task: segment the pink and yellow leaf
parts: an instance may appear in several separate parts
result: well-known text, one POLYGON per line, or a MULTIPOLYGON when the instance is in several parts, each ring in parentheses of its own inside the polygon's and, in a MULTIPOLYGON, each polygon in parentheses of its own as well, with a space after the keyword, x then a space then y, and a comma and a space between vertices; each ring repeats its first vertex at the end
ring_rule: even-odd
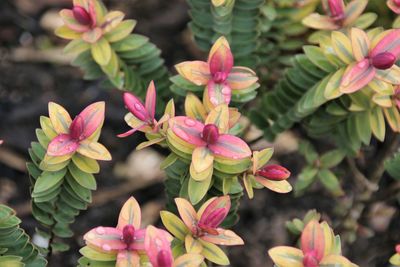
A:
POLYGON ((229 87, 233 90, 238 90, 245 89, 251 86, 258 81, 258 78, 255 72, 249 68, 245 67, 233 67, 231 71, 228 76, 227 80, 229 87))
POLYGON ((83 134, 86 138, 92 135, 97 129, 102 127, 104 120, 105 106, 105 102, 103 101, 101 102, 97 102, 90 105, 83 110, 79 115, 83 120, 84 121, 83 134))
POLYGON ((216 156, 234 160, 248 158, 251 156, 251 151, 246 142, 241 139, 237 137, 232 135, 225 134, 220 136, 217 143, 208 145, 209 148, 216 156))
POLYGON ((345 72, 341 81, 340 87, 340 91, 343 93, 349 94, 357 91, 361 89, 367 85, 373 80, 376 74, 376 69, 368 63, 368 59, 349 65, 345 72))
POLYGON ((70 137, 70 135, 66 134, 60 134, 52 140, 49 144, 47 148, 47 155, 54 157, 64 156, 72 153, 78 150, 79 146, 80 146, 78 142, 70 137))
POLYGON ((65 134, 69 133, 69 128, 72 121, 72 120, 69 114, 62 106, 57 104, 51 101, 48 105, 49 115, 53 128, 56 132, 58 134, 65 134))
POLYGON ((368 55, 370 48, 370 43, 369 39, 367 35, 363 30, 356 28, 352 28, 351 31, 351 42, 353 51, 353 55, 356 60, 360 61, 366 58, 368 55))
POLYGON ((256 176, 255 178, 257 182, 261 184, 265 187, 275 192, 280 193, 287 193, 292 191, 292 187, 288 181, 284 180, 279 181, 275 181, 264 178, 260 176, 256 176))
POLYGON ((200 61, 188 61, 175 65, 175 67, 177 71, 182 77, 198 86, 202 85, 206 85, 211 78, 211 75, 209 70, 209 66, 206 62, 200 61))
POLYGON ((228 133, 229 129, 229 109, 227 105, 223 104, 216 106, 208 115, 205 121, 205 124, 213 124, 217 126, 220 134, 228 133))
POLYGON ((202 103, 199 98, 195 95, 191 93, 188 93, 186 97, 184 106, 185 108, 185 115, 195 120, 202 121, 204 122, 207 116, 207 113, 202 103))
POLYGON ((280 247, 275 247, 269 250, 268 253, 274 263, 279 266, 292 267, 303 267, 303 252, 300 250, 296 248, 285 246, 278 246, 280 247))
POLYGON ((173 131, 175 135, 185 142, 195 146, 204 146, 206 145, 205 141, 201 137, 204 126, 202 123, 185 116, 179 116, 169 120, 169 128, 173 131))
POLYGON ((120 252, 119 252, 117 256, 116 267, 140 267, 140 258, 139 254, 135 251, 131 251, 125 250, 120 252))
POLYGON ((79 146, 77 150, 77 152, 84 156, 97 160, 102 160, 109 161, 112 159, 111 155, 107 149, 101 144, 97 142, 93 142, 90 140, 83 140, 85 141, 81 141, 79 146))
POLYGON ((196 224, 198 220, 198 218, 195 210, 191 203, 185 199, 181 198, 175 198, 175 202, 176 204, 181 218, 187 227, 188 229, 192 230, 193 228, 196 224))
POLYGON ((338 255, 327 255, 320 261, 319 266, 322 267, 329 267, 333 266, 338 267, 352 267, 354 266, 349 260, 342 256, 338 255))
POLYGON ((101 227, 101 226, 91 230, 87 233, 83 237, 87 245, 91 248, 101 252, 114 254, 121 250, 124 250, 127 246, 122 240, 122 235, 121 231, 115 228, 109 227, 101 227))
POLYGON ((141 220, 141 210, 139 205, 135 198, 131 197, 124 203, 119 215, 117 228, 121 230, 127 225, 132 225, 135 229, 135 230, 140 228, 141 220))
POLYGON ((229 104, 231 99, 232 93, 232 91, 228 84, 224 83, 215 83, 214 81, 210 81, 207 85, 207 92, 209 99, 210 103, 215 107, 221 104, 229 104))
POLYGON ((184 243, 185 243, 185 248, 187 253, 196 254, 201 254, 201 253, 203 249, 202 245, 198 240, 193 238, 191 234, 187 234, 189 235, 186 235, 184 243))
POLYGON ((322 226, 315 220, 311 220, 305 227, 302 233, 301 238, 301 248, 304 254, 311 252, 315 253, 315 257, 319 260, 323 258, 325 250, 325 241, 324 230, 322 226))
POLYGON ((231 246, 239 245, 243 245, 244 241, 237 234, 230 230, 226 230, 218 227, 217 232, 218 230, 218 235, 205 234, 201 239, 208 242, 218 245, 231 246))
POLYGON ((366 7, 368 3, 368 0, 354 0, 352 1, 346 5, 344 13, 345 13, 345 18, 343 22, 343 26, 347 26, 352 25, 363 12, 366 7))
POLYGON ((322 30, 337 30, 339 27, 332 18, 331 18, 327 16, 321 15, 317 13, 313 13, 308 16, 302 20, 302 23, 306 26, 310 28, 322 30))

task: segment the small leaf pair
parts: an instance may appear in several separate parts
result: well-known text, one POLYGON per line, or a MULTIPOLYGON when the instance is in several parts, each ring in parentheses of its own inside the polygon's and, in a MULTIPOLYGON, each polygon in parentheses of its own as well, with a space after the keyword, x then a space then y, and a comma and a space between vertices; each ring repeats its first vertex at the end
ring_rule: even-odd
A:
POLYGON ((243 182, 247 193, 250 199, 254 196, 253 188, 260 188, 259 184, 260 185, 278 193, 287 193, 291 191, 292 187, 286 180, 290 177, 290 172, 285 168, 279 165, 274 164, 266 165, 272 156, 273 152, 273 148, 267 148, 260 151, 253 151, 252 163, 253 163, 249 171, 243 174, 243 182))
POLYGON ((60 15, 64 23, 64 25, 56 29, 56 35, 64 39, 73 40, 65 50, 69 50, 73 47, 79 47, 78 51, 83 51, 91 49, 92 56, 99 65, 103 66, 107 65, 115 57, 111 48, 110 43, 116 42, 121 40, 128 36, 134 28, 136 21, 132 20, 127 20, 123 21, 124 15, 121 11, 108 12, 100 0, 73 0, 73 9, 64 9, 60 11, 60 15))
POLYGON ((224 221, 230 209, 231 204, 229 196, 215 197, 210 199, 202 205, 198 211, 196 212, 193 206, 186 200, 182 198, 176 198, 175 200, 181 219, 172 213, 167 211, 161 211, 161 218, 164 225, 184 246, 187 253, 191 253, 200 254, 210 261, 220 265, 229 265, 229 260, 223 251, 216 245, 226 245, 228 246, 244 244, 243 240, 232 231, 220 228, 220 224, 224 221))
POLYGON ((55 158, 63 159, 65 161, 72 157, 76 152, 85 157, 97 160, 111 160, 111 156, 107 149, 101 144, 97 142, 99 137, 104 118, 105 102, 99 102, 92 104, 87 107, 78 115, 77 115, 73 121, 67 111, 61 106, 55 103, 51 102, 49 104, 49 121, 45 120, 42 120, 42 127, 45 135, 52 139, 48 145, 46 155, 43 161, 48 162, 55 161, 59 162, 59 160, 55 160, 55 158), (46 123, 52 123, 50 125, 46 123))
POLYGON ((323 6, 325 11, 327 15, 321 15, 317 13, 313 13, 303 19, 302 23, 307 26, 314 29, 323 30, 336 30, 353 26, 356 21, 360 16, 362 14, 368 3, 368 0, 354 0, 349 3, 345 5, 343 0, 323 0, 323 6))
POLYGON ((215 107, 221 104, 230 104, 233 93, 234 94, 250 93, 247 91, 253 91, 259 86, 256 86, 258 79, 254 71, 246 67, 233 67, 234 59, 228 42, 224 37, 220 37, 211 48, 207 62, 201 61, 191 61, 183 62, 175 66, 175 67, 179 74, 187 80, 196 85, 206 87, 203 98, 205 104, 210 110, 215 107))
POLYGON ((311 220, 304 229, 301 236, 301 249, 285 246, 281 246, 273 248, 268 251, 269 255, 277 266, 294 267, 321 267, 328 266, 349 267, 353 267, 357 266, 341 255, 340 241, 340 237, 334 235, 332 230, 326 222, 320 223, 316 220, 311 220))

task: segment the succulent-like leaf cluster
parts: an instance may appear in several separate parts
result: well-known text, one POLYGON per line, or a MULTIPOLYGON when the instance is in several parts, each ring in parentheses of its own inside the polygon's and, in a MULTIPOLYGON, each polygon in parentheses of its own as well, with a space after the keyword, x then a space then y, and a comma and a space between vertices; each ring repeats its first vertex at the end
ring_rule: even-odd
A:
POLYGON ((4 205, 0 205, 0 266, 33 267, 42 267, 46 266, 47 262, 40 253, 40 251, 31 243, 30 238, 20 226, 21 220, 15 215, 15 211, 4 205))
POLYGON ((272 248, 268 252, 274 263, 278 266, 282 266, 289 267, 293 266, 304 267, 333 266, 353 267, 357 266, 341 255, 341 246, 340 237, 334 235, 333 231, 326 222, 319 223, 318 220, 311 220, 305 227, 300 238, 300 249, 287 246, 281 246, 272 248))
MULTIPOLYGON (((111 160, 111 156, 106 148, 98 142, 104 119, 105 102, 98 102, 91 105, 86 108, 72 120, 67 111, 57 103, 49 102, 49 117, 42 116, 40 120, 41 128, 35 131, 39 142, 33 142, 29 151, 32 161, 27 164, 32 184, 32 214, 49 231, 45 237, 53 241, 53 236, 64 238, 72 237, 73 233, 69 227, 81 210, 85 210, 92 199, 91 191, 97 188, 96 181, 93 174, 98 173, 100 168, 96 160, 111 160)), ((56 242, 51 245, 53 250, 64 250, 68 248, 64 245, 56 242)))
POLYGON ((169 83, 168 76, 168 71, 164 65, 164 61, 160 56, 161 52, 154 44, 150 43, 148 38, 139 34, 131 34, 136 24, 136 20, 123 20, 125 15, 119 11, 108 11, 100 0, 74 0, 72 9, 64 9, 59 13, 65 24, 56 30, 56 34, 60 37, 71 41, 64 49, 65 53, 75 54, 75 58, 72 64, 84 70, 86 79, 98 79, 105 75, 107 76, 109 85, 116 87, 122 90, 134 91, 137 95, 144 95, 145 89, 145 85, 152 80, 157 80, 160 90, 161 96, 167 95, 169 83))

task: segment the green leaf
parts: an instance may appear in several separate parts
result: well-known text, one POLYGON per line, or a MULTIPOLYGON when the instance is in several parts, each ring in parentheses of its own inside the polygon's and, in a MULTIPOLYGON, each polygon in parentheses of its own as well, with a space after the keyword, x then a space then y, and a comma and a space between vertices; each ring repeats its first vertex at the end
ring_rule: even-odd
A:
POLYGON ((119 41, 123 39, 129 35, 131 33, 135 26, 137 22, 134 20, 127 20, 123 21, 115 28, 110 32, 105 35, 105 38, 111 43, 119 41))
POLYGON ((63 243, 59 243, 55 242, 51 244, 51 246, 53 250, 53 251, 58 252, 64 252, 69 250, 69 245, 63 243))
POLYGON ((305 167, 307 168, 303 169, 299 175, 295 185, 295 191, 296 195, 297 195, 301 194, 304 190, 308 188, 315 179, 318 172, 318 169, 317 169, 310 167, 305 167))
POLYGON ((86 42, 81 39, 75 39, 77 40, 73 40, 66 45, 63 51, 67 54, 80 54, 90 49, 91 48, 90 44, 86 42))
POLYGON ((207 192, 210 186, 212 178, 212 176, 209 176, 208 178, 202 181, 197 181, 192 178, 189 179, 188 190, 189 198, 193 205, 197 204, 198 203, 203 199, 207 192))
POLYGON ((42 173, 36 181, 33 192, 35 194, 41 193, 49 190, 55 187, 57 187, 61 184, 66 173, 66 169, 62 169, 62 170, 55 172, 50 172, 46 171, 42 173))
POLYGON ((86 246, 82 248, 79 251, 82 255, 90 259, 98 261, 115 261, 117 256, 116 254, 112 254, 102 253, 90 248, 91 247, 86 246))
POLYGON ((163 224, 170 233, 174 236, 180 240, 184 241, 187 234, 189 232, 185 224, 174 214, 170 212, 166 211, 161 211, 160 214, 161 219, 163 223, 163 224))
POLYGON ((385 138, 385 122, 383 113, 381 108, 379 107, 374 107, 374 108, 370 110, 369 118, 370 122, 370 126, 373 134, 379 141, 383 142, 385 138))
POLYGON ((111 59, 111 56, 112 52, 111 47, 109 43, 105 38, 100 38, 97 42, 92 44, 91 48, 91 52, 94 59, 99 65, 103 66, 108 64, 111 59))
POLYGON ((299 147, 299 151, 306 159, 309 165, 310 164, 314 164, 315 160, 317 160, 318 156, 318 155, 315 149, 311 143, 307 141, 304 140, 300 142, 299 147))
POLYGON ((100 171, 100 167, 97 161, 93 159, 80 155, 82 154, 76 153, 72 156, 72 160, 75 165, 81 170, 87 173, 97 173, 100 171))
POLYGON ((207 260, 208 260, 219 265, 229 265, 230 263, 228 258, 224 252, 217 246, 211 243, 200 240, 201 245, 202 243, 203 249, 201 253, 207 260))
POLYGON ((339 182, 337 177, 330 171, 326 169, 322 169, 318 174, 319 179, 321 182, 333 195, 338 196, 342 196, 344 193, 339 182))
POLYGON ((345 156, 345 154, 343 151, 339 150, 333 150, 323 154, 320 158, 320 166, 327 169, 331 168, 337 165, 342 161, 345 156))
POLYGON ((317 66, 321 69, 327 72, 334 72, 337 68, 329 62, 322 51, 321 48, 314 46, 310 46, 308 45, 303 47, 303 49, 307 57, 317 66))
POLYGON ((94 177, 92 174, 84 172, 78 168, 75 164, 69 164, 68 169, 75 181, 82 186, 90 190, 96 190, 97 187, 95 178, 94 177))

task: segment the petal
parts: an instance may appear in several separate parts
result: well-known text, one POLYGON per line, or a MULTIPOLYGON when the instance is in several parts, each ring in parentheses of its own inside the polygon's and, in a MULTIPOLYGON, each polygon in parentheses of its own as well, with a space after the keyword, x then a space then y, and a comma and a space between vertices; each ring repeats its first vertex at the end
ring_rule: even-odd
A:
POLYGON ((90 29, 89 26, 80 24, 74 17, 73 14, 72 10, 66 9, 64 9, 60 11, 59 14, 61 18, 67 27, 70 28, 70 29, 80 33, 87 31, 90 29))
POLYGON ((103 102, 97 102, 90 105, 83 110, 79 115, 83 120, 84 124, 83 129, 83 136, 86 138, 92 135, 97 129, 102 127, 104 121, 105 109, 105 102, 101 101, 103 102))
POLYGON ((206 207, 202 213, 199 221, 199 225, 205 225, 214 228, 218 227, 223 221, 226 217, 230 210, 231 204, 230 197, 228 196, 224 196, 216 198, 214 200, 209 203, 208 202, 206 207))
POLYGON ((269 250, 268 253, 274 263, 279 266, 298 267, 303 267, 303 252, 300 250, 296 248, 285 246, 278 246, 280 247, 275 247, 269 250))
POLYGON ((118 267, 140 267, 140 257, 138 253, 134 251, 131 251, 125 250, 118 253, 116 264, 115 266, 118 267))
POLYGON ((197 220, 198 220, 196 212, 194 208, 190 203, 190 202, 185 199, 181 198, 175 198, 175 202, 177 206, 180 216, 183 221, 188 228, 188 229, 192 230, 195 225, 197 224, 197 220))
POLYGON ((340 91, 347 94, 355 92, 361 89, 374 79, 377 70, 370 65, 368 59, 363 59, 365 60, 353 64, 348 67, 345 72, 341 81, 340 87, 340 91))
POLYGON ((225 104, 220 104, 212 110, 211 111, 208 115, 205 121, 205 124, 213 124, 217 126, 220 134, 228 133, 229 129, 229 109, 227 105, 225 104))
POLYGON ((352 28, 351 31, 351 41, 352 45, 353 53, 354 56, 357 61, 360 61, 367 57, 369 52, 370 47, 370 43, 369 39, 367 35, 364 31, 357 28, 352 28))
POLYGON ((279 181, 275 181, 271 180, 258 176, 256 176, 256 181, 263 185, 265 187, 275 192, 280 193, 287 193, 291 191, 292 191, 292 187, 289 182, 285 180, 279 181))
POLYGON ((178 73, 187 80, 193 83, 198 86, 207 84, 211 77, 209 69, 209 65, 205 62, 201 61, 187 61, 179 64, 175 65, 175 67, 178 73))
POLYGON ((211 49, 208 60, 209 65, 211 74, 216 74, 214 73, 220 72, 228 74, 231 70, 233 66, 233 56, 228 42, 225 37, 221 36, 215 43, 211 49))
POLYGON ((377 70, 376 73, 376 78, 382 81, 389 83, 389 84, 398 85, 400 84, 400 67, 396 66, 398 65, 393 65, 390 69, 384 70, 377 70))
POLYGON ((68 113, 62 106, 57 104, 51 101, 48 105, 49 115, 53 128, 56 132, 58 134, 62 134, 62 133, 66 134, 69 133, 69 129, 71 122, 72 124, 72 119, 68 113))
POLYGON ((237 137, 232 135, 225 134, 220 136, 216 144, 208 145, 209 149, 213 152, 215 156, 227 158, 232 159, 241 159, 246 158, 251 156, 251 151, 246 142, 241 139, 237 137))
POLYGON ((77 152, 87 157, 98 160, 103 160, 108 161, 112 159, 112 158, 108 150, 101 144, 97 142, 93 142, 89 140, 85 140, 80 142, 80 146, 77 150, 77 152))
POLYGON ((301 245, 302 251, 306 254, 309 252, 314 251, 316 254, 316 259, 321 260, 324 254, 325 246, 324 231, 322 226, 315 220, 311 220, 305 227, 302 233, 301 238, 301 245))
POLYGON ((184 106, 185 108, 185 112, 186 116, 199 121, 205 121, 206 117, 207 117, 207 113, 202 103, 199 98, 195 95, 191 93, 186 94, 185 102, 184 106))
POLYGON ((396 56, 396 58, 399 58, 400 52, 400 29, 392 29, 394 30, 390 30, 386 31, 378 36, 378 40, 376 44, 370 53, 370 56, 373 57, 381 53, 385 52, 389 52, 396 56))
POLYGON ((138 203, 134 197, 130 197, 124 204, 121 210, 119 215, 117 228, 121 230, 128 224, 132 225, 135 229, 139 229, 140 228, 141 220, 141 211, 140 207, 138 203))
POLYGON ((70 154, 74 152, 78 149, 79 145, 77 141, 72 139, 69 134, 60 134, 49 143, 47 150, 47 154, 50 156, 62 156, 70 154))
POLYGON ((352 267, 354 266, 349 260, 342 256, 338 255, 327 255, 320 261, 319 266, 322 267, 328 267, 332 266, 339 267, 352 267))
POLYGON ((344 11, 345 15, 345 18, 343 22, 343 26, 347 26, 354 23, 356 20, 363 12, 368 3, 368 0, 354 0, 347 4, 344 11))
POLYGON ((148 113, 151 119, 153 120, 155 115, 156 101, 156 89, 153 81, 151 81, 148 87, 146 97, 145 106, 148 113))
POLYGON ((255 72, 249 68, 245 67, 233 67, 227 78, 227 82, 229 86, 232 90, 237 90, 244 89, 249 87, 258 81, 258 78, 255 72))
POLYGON ((83 237, 87 245, 92 248, 101 252, 108 253, 115 253, 126 248, 126 244, 122 240, 122 232, 116 228, 108 227, 104 227, 100 226, 91 230, 87 233, 83 237))
POLYGON ((308 16, 302 20, 302 23, 306 26, 314 29, 323 30, 335 30, 340 28, 335 22, 333 19, 327 16, 324 16, 317 13, 313 13, 308 16))
POLYGON ((214 157, 211 152, 210 150, 209 150, 205 147, 198 147, 194 149, 192 156, 192 164, 194 168, 194 169, 197 173, 201 173, 205 171, 210 168, 213 164, 214 157))
POLYGON ((218 227, 217 232, 218 230, 218 235, 215 235, 205 234, 201 239, 208 242, 219 245, 231 246, 238 245, 243 245, 244 241, 237 234, 230 230, 226 230, 218 227))
POLYGON ((171 248, 171 244, 172 236, 167 232, 150 225, 146 230, 145 243, 145 247, 146 253, 149 258, 150 262, 152 263, 153 267, 157 267, 172 266, 173 258, 171 248), (158 258, 160 253, 163 253, 163 259, 167 261, 168 265, 159 265, 158 258))
POLYGON ((231 93, 231 88, 225 83, 216 83, 212 81, 211 81, 207 84, 207 88, 209 100, 212 104, 214 106, 216 106, 222 104, 229 104, 231 99, 232 91, 231 93))
POLYGON ((174 134, 181 139, 186 142, 195 146, 204 146, 206 145, 205 141, 201 137, 204 126, 202 123, 185 116, 179 116, 169 120, 169 125, 174 134))

